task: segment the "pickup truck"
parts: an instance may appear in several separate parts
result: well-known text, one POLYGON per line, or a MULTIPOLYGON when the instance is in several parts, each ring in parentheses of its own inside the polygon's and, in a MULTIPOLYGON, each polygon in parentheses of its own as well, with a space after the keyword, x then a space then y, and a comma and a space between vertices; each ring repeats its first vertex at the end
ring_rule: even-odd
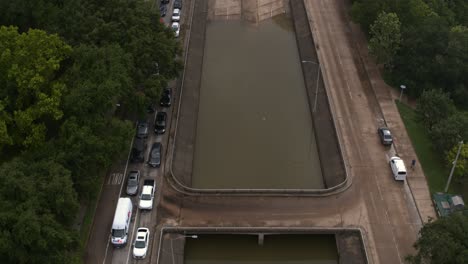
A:
POLYGON ((156 187, 156 185, 155 180, 151 180, 147 179, 149 180, 144 180, 143 187, 140 195, 139 208, 139 209, 144 210, 151 210, 153 206, 154 194, 156 187))

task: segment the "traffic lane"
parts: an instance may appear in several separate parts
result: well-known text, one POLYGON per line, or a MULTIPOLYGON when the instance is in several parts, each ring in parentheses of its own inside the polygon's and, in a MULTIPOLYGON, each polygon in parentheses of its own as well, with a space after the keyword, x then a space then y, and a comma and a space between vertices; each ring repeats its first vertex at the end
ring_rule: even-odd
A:
MULTIPOLYGON (((153 168, 147 165, 144 166, 141 171, 142 178, 141 179, 141 185, 145 179, 152 179, 156 180, 156 186, 155 197, 153 203, 153 209, 148 211, 146 210, 138 210, 136 219, 134 223, 134 230, 140 227, 145 227, 150 229, 150 241, 146 258, 142 260, 134 260, 132 254, 132 247, 129 248, 129 255, 127 252, 127 257, 123 254, 119 256, 115 263, 123 263, 118 260, 125 258, 125 263, 150 263, 151 253, 152 255, 153 242, 156 231, 157 208, 159 203, 160 198, 161 182, 163 178, 163 171, 165 171, 165 163, 168 137, 171 118, 171 108, 166 108, 158 107, 157 111, 160 112, 162 111, 167 112, 166 131, 164 134, 160 135, 153 134, 153 141, 148 143, 152 144, 154 142, 159 142, 163 145, 161 168, 153 168)), ((138 197, 135 197, 135 204, 138 205, 138 197)), ((134 231, 132 237, 132 244, 134 240, 134 231)), ((149 150, 147 154, 149 156, 149 150)))
MULTIPOLYGON (((105 261, 109 246, 110 232, 117 202, 122 189, 123 183, 125 180, 125 175, 128 168, 128 159, 130 154, 130 150, 127 155, 127 160, 122 160, 112 166, 109 171, 104 180, 97 204, 88 240, 84 259, 86 263, 100 263, 105 261)), ((133 143, 133 138, 129 144, 129 150, 133 143)))
MULTIPOLYGON (((128 238, 128 242, 126 246, 122 248, 111 248, 108 253, 110 261, 110 263, 119 264, 128 263, 132 258, 132 244, 134 240, 135 230, 142 225, 139 224, 140 211, 138 208, 139 195, 141 192, 144 180, 152 177, 148 176, 152 173, 155 173, 158 169, 150 167, 147 163, 151 149, 152 143, 160 141, 157 136, 154 132, 154 122, 157 111, 148 120, 150 129, 148 137, 146 141, 148 147, 145 153, 145 162, 141 163, 137 163, 131 164, 129 171, 132 170, 140 170, 140 181, 139 188, 138 192, 136 196, 130 196, 133 204, 133 211, 132 220, 129 229, 128 238)), ((121 196, 124 197, 128 196, 124 191, 121 196)), ((122 184, 126 187, 126 182, 122 184)), ((157 176, 154 174, 154 178, 157 176)))

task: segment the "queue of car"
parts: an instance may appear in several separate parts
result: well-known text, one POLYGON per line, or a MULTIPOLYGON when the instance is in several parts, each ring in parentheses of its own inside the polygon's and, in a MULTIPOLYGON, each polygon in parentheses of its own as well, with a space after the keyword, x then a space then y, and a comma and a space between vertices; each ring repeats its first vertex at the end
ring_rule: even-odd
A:
MULTIPOLYGON (((112 225, 111 236, 111 242, 114 247, 124 247, 129 240, 128 235, 133 209, 133 205, 131 199, 127 197, 121 197, 118 202, 112 225)), ((143 181, 140 194, 138 197, 138 208, 141 210, 152 210, 154 201, 154 195, 157 189, 156 180, 152 179, 148 179, 142 180, 142 175, 140 170, 130 170, 127 176, 126 188, 125 191, 128 196, 136 196, 140 190, 140 181, 143 181)), ((145 155, 147 148, 147 141, 149 137, 150 129, 150 123, 145 120, 139 120, 137 124, 135 138, 131 150, 129 160, 132 163, 141 163, 145 161, 145 155)), ((154 132, 157 136, 166 133, 167 119, 167 114, 164 109, 171 106, 172 96, 172 91, 169 87, 163 90, 159 103, 162 109, 158 110, 154 106, 148 107, 148 113, 154 113, 156 110, 156 115, 154 125, 154 132)), ((148 249, 150 232, 148 228, 144 227, 139 227, 136 232, 134 241, 132 245, 132 254, 135 259, 142 259, 146 257, 148 249)), ((159 168, 162 162, 162 151, 163 147, 161 142, 153 142, 147 160, 148 167, 159 168)))
MULTIPOLYGON (((132 163, 142 163, 147 160, 147 165, 153 168, 160 168, 162 161, 163 146, 161 142, 153 142, 147 158, 145 156, 148 146, 147 142, 150 131, 150 123, 145 120, 140 120, 137 124, 136 133, 130 153, 129 161, 132 163)), ((116 247, 124 247, 127 243, 133 209, 133 205, 131 199, 127 197, 123 197, 118 200, 111 231, 111 243, 116 247)), ((157 188, 155 179, 148 179, 142 180, 143 176, 139 170, 131 170, 128 174, 125 191, 128 196, 136 196, 140 190, 140 181, 143 181, 140 194, 138 197, 138 208, 141 210, 150 210, 153 208, 154 196, 157 188)), ((163 109, 158 111, 153 105, 148 106, 147 110, 148 114, 156 112, 154 123, 154 134, 159 135, 166 133, 167 121, 167 114, 164 108, 171 106, 172 96, 172 91, 169 87, 163 90, 159 103, 163 109)), ((150 238, 150 230, 145 227, 138 227, 134 240, 132 244, 132 254, 135 259, 142 259, 146 257, 148 250, 150 238)), ((171 17, 172 27, 177 38, 179 35, 182 4, 182 0, 174 0, 173 11, 171 17)), ((167 13, 170 0, 161 0, 160 9, 160 13, 161 17, 165 17, 167 13)))

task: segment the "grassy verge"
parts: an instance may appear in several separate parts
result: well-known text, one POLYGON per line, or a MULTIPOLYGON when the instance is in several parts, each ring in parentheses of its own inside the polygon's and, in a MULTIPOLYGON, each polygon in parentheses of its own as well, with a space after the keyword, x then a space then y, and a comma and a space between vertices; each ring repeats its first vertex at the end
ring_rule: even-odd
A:
MULTIPOLYGON (((446 167, 442 155, 433 149, 431 140, 427 131, 422 124, 423 123, 418 122, 415 111, 407 105, 401 103, 396 101, 397 106, 413 145, 419 160, 421 167, 422 167, 428 183, 431 193, 437 192, 441 192, 444 190, 449 171, 446 167)), ((452 186, 449 191, 451 192, 456 191, 452 186)))

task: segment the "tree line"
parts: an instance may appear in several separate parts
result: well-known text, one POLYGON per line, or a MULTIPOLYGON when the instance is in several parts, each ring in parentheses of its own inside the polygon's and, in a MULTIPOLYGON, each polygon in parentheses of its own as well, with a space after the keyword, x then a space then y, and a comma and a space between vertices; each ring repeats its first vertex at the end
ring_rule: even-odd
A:
MULTIPOLYGON (((460 141, 464 141, 454 175, 459 182, 468 180, 468 121, 468 31, 468 1, 462 0, 353 0, 351 15, 354 21, 358 22, 369 37, 369 52, 382 67, 384 77, 389 84, 398 87, 403 84, 407 86, 406 93, 418 100, 416 110, 419 119, 429 133, 434 149, 446 159, 447 166, 451 167, 457 153, 460 141)), ((468 263, 468 215, 457 213, 448 217, 428 222, 420 231, 420 236, 415 245, 417 252, 413 255, 406 258, 406 262, 415 264, 430 263, 468 263)))
POLYGON ((167 82, 177 76, 182 66, 181 62, 175 59, 181 50, 174 37, 173 32, 160 22, 159 13, 152 8, 151 3, 140 0, 127 1, 113 0, 18 0, 14 1, 0 0, 0 209, 0 258, 2 263, 80 263, 74 253, 80 247, 79 232, 72 227, 80 206, 95 198, 102 177, 112 162, 123 154, 134 132, 134 124, 129 120, 144 114, 147 106, 156 101, 167 82))

